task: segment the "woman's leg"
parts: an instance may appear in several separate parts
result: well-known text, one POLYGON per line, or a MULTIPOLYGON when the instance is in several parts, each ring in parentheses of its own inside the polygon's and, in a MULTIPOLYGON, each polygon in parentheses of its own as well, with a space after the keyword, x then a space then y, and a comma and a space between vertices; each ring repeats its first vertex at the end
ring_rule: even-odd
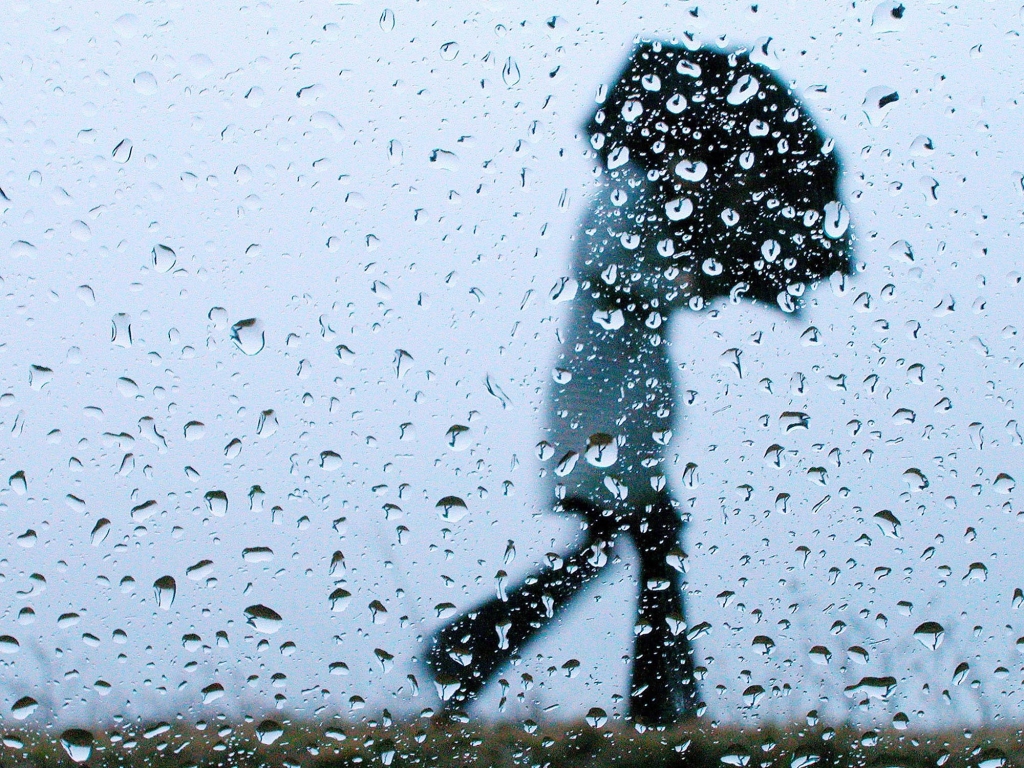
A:
POLYGON ((443 706, 446 710, 458 708, 474 698, 487 681, 546 626, 599 572, 607 560, 604 550, 611 541, 613 524, 610 518, 604 518, 595 506, 583 500, 572 499, 562 502, 565 510, 583 515, 588 521, 585 542, 565 558, 560 568, 546 570, 525 580, 513 589, 505 601, 495 598, 462 615, 444 627, 431 639, 427 661, 445 700, 443 706))
MULTIPOLYGON (((552 393, 553 417, 549 431, 556 456, 569 449, 584 455, 560 481, 571 494, 600 500, 613 508, 613 520, 629 530, 638 551, 640 592, 633 676, 630 692, 630 714, 649 723, 672 723, 693 715, 697 704, 692 660, 683 613, 681 574, 668 563, 669 555, 678 547, 682 524, 665 489, 664 447, 671 441, 675 395, 671 365, 653 306, 639 302, 623 311, 611 331, 595 319, 573 325, 559 362, 573 377, 552 393), (615 454, 612 460, 589 462, 584 444, 596 432, 614 437, 615 454)), ((585 295, 598 319, 603 299, 585 295)))
POLYGON ((697 694, 691 649, 687 636, 682 589, 682 574, 670 563, 670 557, 678 547, 682 524, 670 498, 666 496, 638 511, 630 522, 630 532, 639 554, 640 570, 640 593, 630 698, 630 713, 637 720, 651 724, 669 724, 693 716, 697 705, 697 694))

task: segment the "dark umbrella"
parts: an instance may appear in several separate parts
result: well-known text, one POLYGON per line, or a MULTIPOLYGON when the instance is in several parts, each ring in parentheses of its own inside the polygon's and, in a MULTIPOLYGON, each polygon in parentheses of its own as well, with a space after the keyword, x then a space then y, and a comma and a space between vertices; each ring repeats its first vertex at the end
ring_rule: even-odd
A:
MULTIPOLYGON (((638 45, 614 87, 586 129, 612 177, 624 181, 615 170, 631 162, 645 171, 656 192, 644 196, 636 220, 623 223, 658 245, 636 251, 603 245, 619 236, 595 230, 583 268, 594 274, 612 266, 628 272, 631 278, 600 286, 606 297, 631 313, 645 300, 669 310, 680 296, 694 309, 716 297, 746 298, 796 312, 807 287, 829 274, 849 272, 849 218, 838 198, 839 167, 830 141, 823 137, 783 83, 769 70, 739 52, 729 53, 649 42, 638 45)), ((659 626, 682 614, 681 580, 665 562, 678 542, 681 523, 667 496, 638 516, 605 516, 587 500, 566 499, 561 506, 586 518, 587 540, 558 567, 529 577, 502 600, 492 600, 456 618, 431 638, 427 659, 451 709, 466 703, 504 663, 530 641, 601 570, 603 547, 622 530, 629 530, 639 550, 642 571, 669 587, 641 592, 651 623, 659 626)), ((696 712, 696 689, 687 635, 666 639, 663 632, 638 639, 631 703, 632 714, 662 722, 696 712)))
POLYGON ((666 233, 657 251, 690 276, 693 309, 720 294, 774 304, 789 312, 796 310, 806 287, 828 275, 849 272, 849 217, 839 199, 839 168, 831 140, 824 137, 795 99, 790 89, 765 67, 751 62, 747 55, 649 42, 639 44, 606 100, 587 126, 591 142, 610 170, 631 161, 647 171, 660 190, 658 207, 649 211, 645 228, 666 233))

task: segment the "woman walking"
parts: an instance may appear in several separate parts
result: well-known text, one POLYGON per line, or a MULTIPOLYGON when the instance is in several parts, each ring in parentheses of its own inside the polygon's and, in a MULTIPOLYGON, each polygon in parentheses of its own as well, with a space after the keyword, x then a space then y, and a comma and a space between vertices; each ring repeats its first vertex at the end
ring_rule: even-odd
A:
POLYGON ((772 73, 748 56, 651 42, 638 45, 613 89, 588 126, 589 138, 606 166, 605 183, 580 231, 572 267, 578 287, 555 367, 546 431, 547 478, 556 510, 581 516, 585 540, 559 564, 527 579, 504 600, 495 599, 453 620, 432 639, 428 660, 451 708, 467 703, 506 660, 537 634, 601 569, 616 538, 628 534, 639 554, 639 594, 629 714, 639 721, 659 725, 694 716, 698 702, 682 592, 681 518, 668 492, 663 452, 671 439, 675 396, 663 332, 669 316, 679 308, 699 309, 718 295, 769 303, 789 313, 797 312, 804 291, 823 276, 848 270, 848 216, 838 200, 838 167, 831 146, 772 73))

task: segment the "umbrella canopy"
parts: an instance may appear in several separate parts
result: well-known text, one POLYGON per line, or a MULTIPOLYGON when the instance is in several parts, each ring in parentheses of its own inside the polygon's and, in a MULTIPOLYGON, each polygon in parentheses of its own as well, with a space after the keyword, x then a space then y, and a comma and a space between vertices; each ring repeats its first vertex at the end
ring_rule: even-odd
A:
POLYGON ((849 273, 849 215, 839 199, 839 166, 830 140, 823 136, 786 86, 767 68, 754 62, 743 52, 727 53, 645 41, 636 46, 626 68, 587 127, 593 145, 611 173, 628 164, 642 169, 656 188, 642 229, 659 237, 657 252, 690 276, 693 308, 719 295, 769 302, 791 312, 799 308, 805 287, 836 272, 849 273))

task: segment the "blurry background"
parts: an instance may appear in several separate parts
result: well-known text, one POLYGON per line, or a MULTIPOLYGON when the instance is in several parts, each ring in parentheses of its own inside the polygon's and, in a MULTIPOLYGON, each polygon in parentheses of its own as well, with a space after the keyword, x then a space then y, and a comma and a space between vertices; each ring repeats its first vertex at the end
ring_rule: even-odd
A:
MULTIPOLYGON (((5 40, 0 48, 0 277, 0 452, 2 720, 41 724, 281 711, 297 716, 415 714, 438 700, 418 661, 422 639, 448 616, 494 593, 504 571, 513 583, 574 540, 575 520, 543 513, 536 448, 557 329, 568 307, 549 298, 565 275, 578 221, 597 188, 598 168, 580 129, 640 34, 730 48, 762 47, 837 146, 857 240, 857 275, 819 286, 802 318, 728 301, 673 318, 671 343, 685 402, 670 450, 672 488, 693 516, 687 531, 689 605, 710 719, 789 721, 815 709, 824 720, 928 727, 1018 719, 1022 702, 1019 490, 1023 427, 1018 424, 1022 209, 1019 62, 1024 24, 1016 2, 798 2, 536 3, 256 3, 219 9, 176 2, 72 4, 11 2, 0 11, 5 40), (443 518, 436 502, 447 495, 463 498, 467 513, 443 518)), ((579 717, 592 706, 622 712, 635 611, 632 554, 624 543, 601 583, 504 677, 511 683, 503 714, 496 685, 474 710, 481 718, 579 717)))

